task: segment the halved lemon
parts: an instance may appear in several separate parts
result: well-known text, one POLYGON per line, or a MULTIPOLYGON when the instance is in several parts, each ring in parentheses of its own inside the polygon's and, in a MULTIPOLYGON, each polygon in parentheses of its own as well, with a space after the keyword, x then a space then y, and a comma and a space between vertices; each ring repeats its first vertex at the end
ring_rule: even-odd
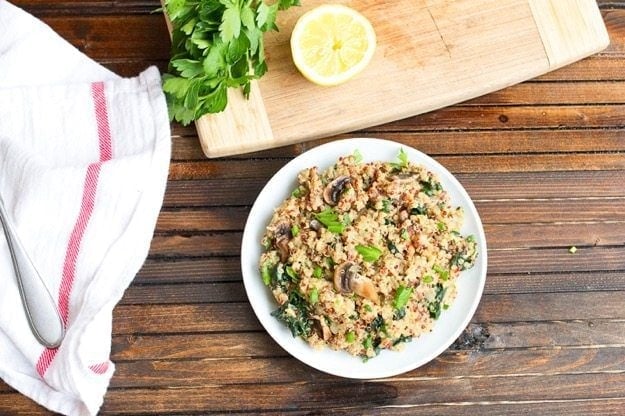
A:
POLYGON ((307 79, 316 84, 326 86, 336 85, 345 82, 363 70, 369 63, 375 51, 376 37, 372 24, 362 14, 351 8, 341 5, 322 5, 307 12, 298 19, 291 35, 291 49, 293 61, 298 69, 307 79))

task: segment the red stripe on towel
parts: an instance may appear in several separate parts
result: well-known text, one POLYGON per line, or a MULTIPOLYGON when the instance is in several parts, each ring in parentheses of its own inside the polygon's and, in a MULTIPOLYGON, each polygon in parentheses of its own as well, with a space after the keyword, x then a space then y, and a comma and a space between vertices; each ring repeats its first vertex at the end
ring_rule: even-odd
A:
MULTIPOLYGON (((69 318, 69 301, 76 273, 76 266, 84 234, 90 220, 94 207, 100 173, 102 164, 112 158, 112 152, 111 137, 104 86, 103 82, 95 82, 91 87, 97 126, 99 145, 99 161, 88 165, 84 182, 80 210, 68 242, 63 267, 58 299, 59 309, 63 322, 67 326, 69 318)), ((37 372, 43 377, 53 360, 58 350, 45 348, 36 365, 37 372)))
POLYGON ((89 369, 92 371, 96 374, 101 374, 99 375, 106 373, 109 367, 109 363, 108 361, 100 363, 89 366, 89 369))

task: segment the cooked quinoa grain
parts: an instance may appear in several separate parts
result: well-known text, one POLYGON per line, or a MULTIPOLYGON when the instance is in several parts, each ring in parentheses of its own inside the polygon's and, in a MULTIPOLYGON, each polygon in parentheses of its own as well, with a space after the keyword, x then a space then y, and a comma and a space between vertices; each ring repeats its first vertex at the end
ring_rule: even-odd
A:
POLYGON ((294 336, 300 336, 314 347, 329 347, 367 358, 374 357, 382 349, 399 349, 403 343, 432 330, 433 322, 449 307, 456 295, 456 281, 462 271, 473 266, 477 254, 474 236, 462 236, 463 210, 450 204, 449 197, 434 174, 422 167, 409 162, 405 153, 401 150, 397 162, 359 163, 358 154, 340 158, 335 165, 323 172, 314 167, 299 172, 297 189, 275 211, 262 240, 264 251, 260 259, 260 270, 263 281, 271 290, 279 306, 272 314, 286 324, 294 336))

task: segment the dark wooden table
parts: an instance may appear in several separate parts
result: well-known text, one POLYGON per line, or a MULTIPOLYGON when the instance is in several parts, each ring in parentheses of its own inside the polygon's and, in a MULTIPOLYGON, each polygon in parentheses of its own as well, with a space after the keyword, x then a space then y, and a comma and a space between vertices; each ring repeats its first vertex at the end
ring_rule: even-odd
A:
MULTIPOLYGON (((346 135, 382 137, 399 141, 432 155, 456 175, 473 198, 485 224, 490 258, 485 294, 469 328, 457 343, 433 362, 399 377, 375 381, 352 381, 323 374, 288 356, 265 332, 253 314, 244 291, 239 264, 239 250, 243 227, 251 205, 265 182, 290 159, 321 142, 311 142, 248 155, 212 160, 204 159, 194 129, 173 125, 173 153, 168 188, 148 261, 114 311, 112 359, 117 365, 101 414, 199 414, 236 412, 254 414, 264 411, 274 414, 482 414, 625 414, 625 1, 599 1, 613 43, 602 53, 540 78, 446 109, 346 135)), ((85 1, 15 0, 17 4, 44 20, 64 37, 100 63, 123 75, 134 75, 151 63, 165 70, 169 52, 168 34, 156 0, 85 1)), ((44 410, 0 381, 0 414, 49 414, 44 410)))

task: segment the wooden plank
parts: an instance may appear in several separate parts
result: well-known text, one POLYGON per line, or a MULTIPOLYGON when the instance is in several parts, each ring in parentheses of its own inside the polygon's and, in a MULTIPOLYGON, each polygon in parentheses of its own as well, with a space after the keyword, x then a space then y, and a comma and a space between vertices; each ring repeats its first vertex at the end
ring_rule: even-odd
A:
POLYGON ((168 60, 170 53, 170 43, 168 33, 162 16, 159 12, 143 15, 124 15, 112 16, 108 15, 91 17, 79 16, 65 17, 56 15, 52 16, 43 16, 42 20, 49 25, 61 36, 90 57, 96 60, 112 58, 123 58, 153 60, 168 60))
MULTIPOLYGON (((620 348, 580 349, 490 351, 486 352, 468 351, 447 352, 423 367, 403 374, 399 378, 403 380, 410 379, 427 379, 438 380, 445 379, 531 375, 541 375, 618 372, 625 371, 625 349, 620 348), (510 366, 509 362, 514 362, 516 366, 510 366)), ((221 385, 242 384, 262 384, 268 380, 274 383, 331 382, 336 378, 312 369, 290 357, 265 359, 239 359, 181 360, 169 361, 153 360, 120 363, 116 365, 116 375, 111 384, 111 388, 137 388, 147 385, 154 387, 190 387, 206 385, 208 373, 210 378, 221 385)))
MULTIPOLYGON (((547 198, 609 198, 625 196, 625 187, 621 186, 625 179, 625 172, 616 170, 614 171, 577 171, 555 172, 520 172, 474 173, 462 173, 455 175, 475 201, 510 199, 547 198)), ((210 178, 197 180, 182 180, 169 182, 166 190, 164 204, 165 208, 180 207, 198 207, 244 205, 251 205, 268 179, 260 175, 258 177, 237 179, 210 178)))
POLYGON ((484 223, 490 224, 552 222, 613 222, 625 220, 625 199, 568 199, 564 198, 555 200, 526 200, 504 201, 477 201, 476 206, 484 223))
MULTIPOLYGON (((511 416, 525 416, 529 414, 565 414, 575 416, 583 416, 591 414, 598 414, 608 416, 620 416, 625 405, 625 398, 613 398, 601 399, 596 399, 550 400, 522 401, 507 400, 483 402, 470 401, 435 404, 424 404, 391 406, 347 407, 337 407, 332 409, 332 414, 337 416, 357 414, 365 416, 374 415, 395 415, 399 416, 419 414, 425 416, 431 415, 438 416, 442 414, 451 416, 471 414, 477 414, 487 416, 499 416, 503 414, 511 416)), ((18 393, 0 394, 0 410, 22 415, 52 416, 53 414, 18 393)), ((283 415, 295 416, 302 415, 310 415, 311 410, 296 410, 290 408, 277 411, 263 411, 264 415, 270 416, 283 415)), ((236 411, 241 415, 257 415, 259 411, 243 412, 236 411)), ((102 414, 113 414, 105 409, 102 414)), ((106 398, 107 402, 115 398, 106 398)))
MULTIPOLYGON (((386 139, 405 144, 432 156, 466 154, 500 154, 523 153, 527 154, 540 153, 557 153, 611 151, 625 151, 625 144, 622 139, 625 130, 619 129, 571 130, 506 130, 430 132, 372 133, 366 132, 355 134, 342 135, 301 144, 282 147, 275 150, 258 152, 242 156, 234 156, 229 159, 262 158, 292 158, 311 148, 323 143, 356 136, 367 137, 381 136, 386 139)), ((204 160, 205 157, 201 150, 196 136, 183 136, 175 135, 173 139, 172 159, 176 161, 191 161, 204 160)))
POLYGON ((228 233, 214 233, 202 235, 170 235, 166 236, 158 235, 154 236, 152 240, 149 255, 153 257, 162 258, 174 258, 183 256, 188 257, 209 256, 228 256, 237 255, 240 251, 240 245, 242 233, 238 232, 230 232, 228 233))
POLYGON ((537 248, 557 246, 567 248, 572 246, 583 247, 589 246, 622 245, 625 229, 625 222, 615 223, 547 224, 515 224, 485 225, 485 231, 490 250, 502 249, 506 250, 522 248, 537 248))
POLYGON ((133 285, 128 288, 119 304, 129 305, 140 304, 188 304, 222 302, 244 302, 248 299, 241 282, 231 283, 221 283, 199 283, 195 284, 187 283, 183 285, 177 284, 167 284, 144 286, 146 285, 133 285))
POLYGON ((152 333, 167 334, 199 332, 252 331, 262 329, 254 314, 249 303, 230 303, 187 305, 119 305, 114 310, 114 333, 118 335, 137 334, 148 334, 152 333))
POLYGON ((621 311, 622 305, 625 300, 625 292, 619 291, 611 292, 590 292, 556 293, 506 294, 484 296, 473 319, 476 322, 506 322, 554 320, 567 320, 620 319, 625 318, 625 311, 621 311))
POLYGON ((112 341, 111 359, 116 362, 143 360, 161 360, 217 358, 259 358, 284 357, 288 355, 284 350, 275 343, 265 331, 257 332, 239 332, 185 334, 131 335, 114 335, 112 341))
MULTIPOLYGON (((460 173, 530 172, 597 170, 622 170, 625 166, 625 159, 621 153, 588 153, 560 154, 546 154, 530 155, 524 154, 500 155, 458 156, 438 156, 434 158, 445 166, 448 170, 455 174, 460 173)), ((204 162, 171 162, 168 180, 197 180, 211 178, 256 178, 260 176, 268 178, 277 172, 287 161, 285 160, 257 160, 252 165, 248 161, 232 160, 212 160, 204 162)))
MULTIPOLYGON (((625 346, 625 324, 623 320, 586 320, 556 321, 470 324, 464 333, 469 335, 469 346, 453 344, 445 354, 461 351, 483 352, 492 351, 499 353, 518 351, 522 352, 525 348, 534 351, 542 351, 547 356, 569 349, 591 349, 583 354, 605 354, 597 349, 611 348, 620 354, 625 346), (483 335, 479 340, 470 336, 475 333, 483 335)), ((261 358, 289 357, 287 353, 273 341, 263 329, 257 332, 168 334, 122 335, 113 336, 111 358, 114 362, 153 360, 196 360, 208 358, 212 359, 261 358)), ((468 356, 472 361, 482 362, 485 357, 479 356, 468 356)), ((515 371, 515 367, 501 366, 498 371, 515 371)), ((452 359, 443 357, 438 360, 449 361, 452 359)), ((437 367, 441 363, 431 365, 437 367)))
POLYGON ((581 61, 576 62, 554 71, 549 72, 541 76, 534 79, 534 81, 556 81, 560 80, 565 81, 617 81, 625 79, 625 70, 619 56, 609 55, 594 55, 581 61))
MULTIPOLYGON (((367 408, 334 408, 331 414, 339 416, 357 413, 363 416, 373 415, 378 416, 412 416, 416 414, 423 416, 438 416, 442 415, 457 416, 464 416, 468 414, 474 414, 484 416, 522 416, 542 414, 556 415, 563 414, 574 416, 600 415, 613 416, 620 416, 625 405, 625 398, 594 399, 559 400, 539 400, 535 401, 511 400, 493 401, 487 402, 479 401, 453 402, 435 405, 427 404, 388 406, 374 406, 367 408)), ((286 415, 292 416, 309 415, 311 411, 299 410, 289 410, 291 411, 267 412, 262 413, 267 416, 286 415)), ((251 415, 256 413, 243 412, 239 415, 251 415)))
MULTIPOLYGON (((535 261, 547 260, 551 269, 561 265, 561 269, 554 273, 530 272, 519 273, 511 266, 508 271, 514 270, 516 273, 497 274, 489 273, 486 283, 485 292, 489 294, 553 292, 599 291, 610 290, 625 290, 625 274, 622 267, 622 256, 614 261, 620 264, 618 271, 572 272, 566 271, 575 268, 566 262, 558 263, 549 260, 547 254, 543 257, 536 257, 535 261)), ((598 265, 595 267, 609 269, 612 265, 598 265)), ((580 266, 577 270, 588 270, 589 266, 580 266)), ((494 256, 489 256, 489 260, 494 256)), ((489 271, 491 266, 489 262, 489 271)))
MULTIPOLYGON (((148 406, 167 412, 179 412, 200 411, 206 408, 223 412, 235 410, 256 411, 286 407, 299 409, 320 410, 344 406, 351 407, 366 407, 376 405, 402 405, 471 401, 477 396, 486 401, 508 400, 523 390, 525 400, 576 399, 589 397, 588 386, 596 382, 598 375, 592 374, 558 375, 546 377, 530 376, 443 380, 390 381, 369 383, 356 381, 311 384, 245 385, 223 386, 208 385, 195 388, 110 390, 106 396, 103 411, 114 413, 140 413, 148 406)), ((602 389, 595 391, 596 398, 617 398, 625 387, 625 374, 603 374, 601 378, 605 383, 602 389)))
POLYGON ((139 284, 147 284, 190 283, 219 282, 241 281, 240 266, 240 257, 211 257, 211 258, 164 260, 147 259, 134 281, 139 284))
POLYGON ((586 103, 591 104, 625 104, 625 83, 619 81, 599 82, 595 81, 565 82, 560 81, 556 82, 543 81, 545 82, 527 82, 519 84, 468 101, 462 104, 464 105, 553 105, 586 103))
MULTIPOLYGON (((625 312, 622 307, 625 297, 625 291, 608 291, 602 292, 546 293, 510 294, 484 295, 473 320, 478 323, 507 322, 524 322, 562 320, 625 319, 625 312)), ((261 328, 248 303, 230 303, 221 303, 185 305, 120 305, 114 309, 114 333, 119 335, 136 334, 166 334, 229 331, 255 331, 261 328), (171 321, 175 316, 175 326, 171 321)))
POLYGON ((555 321, 550 322, 514 323, 501 324, 491 323, 484 325, 490 335, 484 343, 482 348, 489 349, 498 349, 542 348, 558 350, 567 347, 587 347, 598 350, 604 348, 615 348, 620 349, 625 343, 625 321, 621 320, 580 320, 567 322, 555 321))
POLYGON ((625 104, 607 105, 527 106, 489 106, 485 107, 471 106, 461 106, 449 107, 375 127, 367 128, 368 132, 384 132, 466 130, 478 129, 482 130, 493 129, 527 129, 529 125, 532 129, 595 128, 622 128, 622 115, 625 110, 625 104))

